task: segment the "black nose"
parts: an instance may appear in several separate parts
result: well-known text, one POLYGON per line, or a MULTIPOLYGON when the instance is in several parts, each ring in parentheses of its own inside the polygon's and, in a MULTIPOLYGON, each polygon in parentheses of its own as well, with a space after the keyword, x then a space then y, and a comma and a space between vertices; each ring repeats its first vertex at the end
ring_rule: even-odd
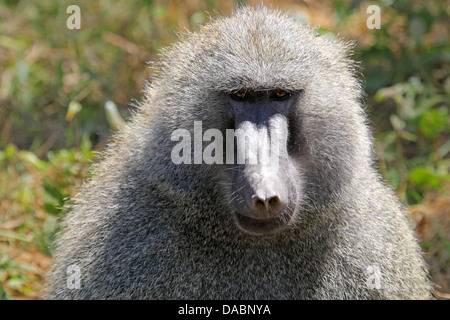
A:
POLYGON ((253 195, 252 208, 254 212, 256 218, 262 219, 273 218, 278 217, 281 210, 282 204, 280 198, 276 195, 272 195, 267 197, 260 195, 253 195))

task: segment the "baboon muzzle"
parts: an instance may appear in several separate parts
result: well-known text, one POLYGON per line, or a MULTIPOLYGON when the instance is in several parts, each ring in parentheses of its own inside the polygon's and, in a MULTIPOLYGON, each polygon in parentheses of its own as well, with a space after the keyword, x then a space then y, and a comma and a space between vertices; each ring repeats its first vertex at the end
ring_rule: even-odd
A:
POLYGON ((289 171, 283 170, 289 161, 287 149, 288 135, 288 117, 273 108, 258 107, 262 108, 253 112, 247 109, 244 115, 237 114, 235 120, 235 168, 233 176, 233 193, 231 199, 236 208, 236 214, 239 225, 247 231, 256 232, 268 232, 279 228, 287 219, 283 217, 284 209, 289 200, 288 189, 288 182, 292 178, 284 175, 289 171))

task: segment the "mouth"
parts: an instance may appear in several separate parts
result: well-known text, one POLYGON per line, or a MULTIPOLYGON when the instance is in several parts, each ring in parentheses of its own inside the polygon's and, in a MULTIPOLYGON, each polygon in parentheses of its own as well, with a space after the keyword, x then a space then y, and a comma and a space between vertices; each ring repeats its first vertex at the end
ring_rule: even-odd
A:
POLYGON ((257 235, 271 234, 280 231, 285 228, 288 224, 289 219, 285 219, 281 216, 274 218, 259 219, 253 218, 237 213, 235 213, 235 221, 237 225, 241 230, 250 234, 257 235))

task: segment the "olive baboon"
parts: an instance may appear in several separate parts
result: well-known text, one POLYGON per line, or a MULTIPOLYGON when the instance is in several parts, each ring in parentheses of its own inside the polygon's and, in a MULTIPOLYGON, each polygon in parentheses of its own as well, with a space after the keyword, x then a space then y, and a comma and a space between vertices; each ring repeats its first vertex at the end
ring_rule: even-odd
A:
MULTIPOLYGON (((244 7, 230 16, 216 19, 172 47, 161 61, 158 75, 149 86, 147 95, 139 110, 106 151, 95 169, 95 176, 83 186, 65 220, 47 290, 47 298, 118 299, 180 298, 185 299, 354 299, 429 298, 431 290, 420 249, 398 201, 383 183, 373 166, 372 139, 361 104, 361 86, 354 73, 354 64, 347 56, 348 46, 337 40, 318 35, 310 28, 281 13, 261 7, 254 8, 244 7), (185 129, 195 137, 195 121, 201 122, 200 138, 209 129, 215 129, 227 137, 227 129, 242 130, 246 135, 243 144, 215 141, 216 148, 223 144, 223 157, 236 161, 210 164, 198 161, 195 148, 182 149, 195 160, 175 164, 172 152, 182 139, 172 139, 176 130, 185 129), (243 147, 258 146, 257 163, 237 161, 243 147), (79 271, 80 288, 69 286, 71 265, 79 271), (274 152, 276 157, 264 162, 274 152)), ((203 143, 199 152, 206 151, 208 143, 203 143)))

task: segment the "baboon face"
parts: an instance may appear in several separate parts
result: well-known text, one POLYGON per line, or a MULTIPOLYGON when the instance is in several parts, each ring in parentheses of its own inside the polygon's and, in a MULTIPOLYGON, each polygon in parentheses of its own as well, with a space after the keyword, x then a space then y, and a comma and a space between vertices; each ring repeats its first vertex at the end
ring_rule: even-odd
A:
MULTIPOLYGON (((360 95, 359 85, 352 73, 352 64, 345 57, 343 44, 318 35, 310 29, 283 15, 265 10, 254 13, 243 9, 235 15, 207 25, 169 52, 163 66, 165 71, 159 83, 165 86, 164 97, 169 97, 170 114, 180 114, 184 117, 170 117, 170 122, 179 127, 192 126, 193 121, 202 121, 204 129, 218 129, 224 137, 227 129, 234 129, 233 162, 223 166, 226 180, 223 184, 222 174, 216 175, 223 186, 221 199, 229 208, 237 227, 245 232, 258 235, 277 232, 311 216, 316 208, 326 206, 338 197, 342 187, 350 181, 357 166, 366 166, 370 161, 370 143, 364 123, 365 119, 359 103, 360 95)), ((230 153, 228 136, 224 155, 228 158, 230 153)))
POLYGON ((229 94, 229 105, 232 116, 235 133, 234 154, 234 165, 232 169, 232 190, 230 198, 230 203, 233 209, 235 223, 241 230, 253 234, 261 234, 272 233, 283 229, 293 221, 297 211, 301 186, 301 180, 298 175, 293 157, 296 149, 292 125, 296 101, 300 93, 280 89, 257 91, 243 89, 229 94))

